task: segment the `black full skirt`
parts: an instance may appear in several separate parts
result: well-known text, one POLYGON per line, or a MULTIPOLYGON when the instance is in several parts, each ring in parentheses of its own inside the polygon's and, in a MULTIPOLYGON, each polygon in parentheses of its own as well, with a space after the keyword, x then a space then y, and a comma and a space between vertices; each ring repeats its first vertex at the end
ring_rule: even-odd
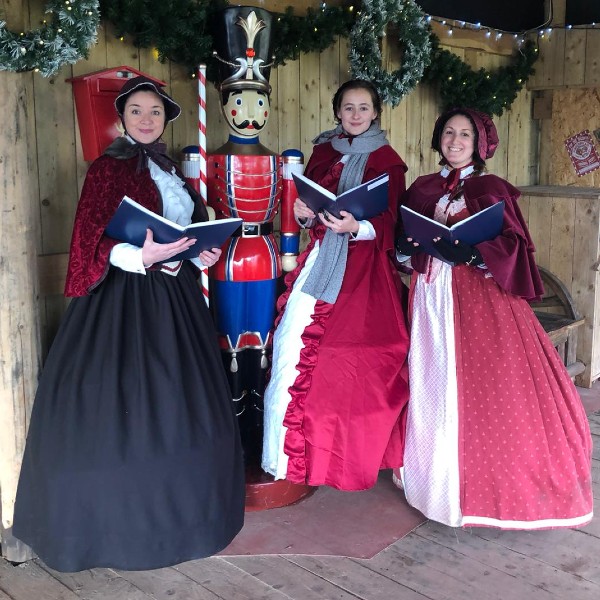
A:
POLYGON ((49 567, 70 572, 96 567, 110 567, 128 570, 154 569, 212 555, 227 546, 243 526, 245 489, 243 459, 237 423, 211 317, 196 282, 193 268, 186 262, 176 278, 156 271, 143 276, 113 268, 94 294, 72 300, 51 349, 36 394, 17 493, 13 535, 26 542, 49 567))

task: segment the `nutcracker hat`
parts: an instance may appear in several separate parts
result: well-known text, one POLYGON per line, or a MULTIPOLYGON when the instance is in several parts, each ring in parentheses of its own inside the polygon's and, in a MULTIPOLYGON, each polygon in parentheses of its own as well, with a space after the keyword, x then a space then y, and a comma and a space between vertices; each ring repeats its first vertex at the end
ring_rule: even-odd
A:
POLYGON ((128 80, 122 87, 114 103, 118 114, 122 119, 128 96, 137 91, 152 91, 162 98, 165 111, 166 123, 174 120, 181 114, 181 107, 164 91, 163 87, 153 80, 144 76, 138 76, 128 80))
POLYGON ((468 108, 461 107, 451 109, 439 116, 435 124, 432 137, 432 149, 442 154, 440 142, 443 129, 450 118, 456 115, 460 114, 469 118, 473 125, 477 138, 477 150, 480 158, 485 161, 493 156, 498 145, 499 141, 496 128, 490 116, 484 113, 468 108))
POLYGON ((214 24, 215 49, 212 53, 219 62, 219 83, 217 87, 222 93, 247 89, 261 91, 269 95, 271 89, 269 82, 271 59, 272 14, 267 10, 250 6, 231 6, 216 14, 214 24))

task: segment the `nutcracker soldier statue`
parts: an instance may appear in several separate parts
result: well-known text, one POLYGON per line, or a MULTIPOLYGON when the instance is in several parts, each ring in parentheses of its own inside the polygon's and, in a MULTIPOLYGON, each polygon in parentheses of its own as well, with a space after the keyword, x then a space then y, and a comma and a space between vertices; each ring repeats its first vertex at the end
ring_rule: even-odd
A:
POLYGON ((214 37, 216 48, 214 54, 219 63, 219 89, 223 113, 230 130, 229 141, 207 157, 207 178, 208 204, 214 208, 217 218, 238 217, 243 219, 241 230, 224 246, 221 260, 210 270, 210 294, 222 352, 231 387, 246 457, 247 475, 260 468, 262 443, 263 396, 279 281, 283 270, 293 270, 298 253, 299 227, 294 219, 292 207, 296 196, 291 174, 295 170, 302 171, 302 154, 295 150, 286 151, 280 156, 259 143, 259 134, 268 121, 270 106, 270 58, 271 12, 256 7, 232 6, 220 12, 215 23, 214 37), (273 220, 280 211, 281 252, 273 234, 273 220))

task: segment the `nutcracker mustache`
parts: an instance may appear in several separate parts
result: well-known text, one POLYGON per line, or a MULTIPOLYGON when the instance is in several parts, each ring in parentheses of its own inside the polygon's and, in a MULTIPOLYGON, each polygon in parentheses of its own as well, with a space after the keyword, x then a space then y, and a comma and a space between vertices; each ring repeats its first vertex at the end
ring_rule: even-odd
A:
MULTIPOLYGON (((251 120, 245 120, 240 123, 239 124, 234 121, 233 122, 236 128, 240 129, 244 129, 249 127, 251 122, 249 121, 251 120)), ((266 123, 263 123, 261 126, 257 121, 253 120, 252 123, 252 127, 257 130, 259 131, 264 127, 266 123)))

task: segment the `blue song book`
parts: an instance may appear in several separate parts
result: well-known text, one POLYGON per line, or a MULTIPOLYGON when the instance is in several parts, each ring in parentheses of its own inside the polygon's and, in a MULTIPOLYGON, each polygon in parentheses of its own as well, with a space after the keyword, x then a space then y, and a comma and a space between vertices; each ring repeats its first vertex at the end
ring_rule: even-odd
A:
POLYGON ((168 262, 198 257, 199 253, 205 250, 213 248, 220 248, 223 244, 242 224, 242 218, 232 218, 194 223, 184 227, 165 218, 151 211, 125 195, 115 213, 104 231, 109 237, 141 247, 144 243, 147 229, 152 229, 154 241, 161 243, 170 243, 185 237, 197 239, 195 244, 180 254, 168 259, 168 262))
POLYGON ((338 196, 301 174, 292 173, 295 183, 299 198, 316 214, 324 211, 339 218, 341 209, 352 214, 356 220, 362 220, 374 217, 385 211, 388 206, 388 194, 389 174, 383 174, 358 186, 344 192, 338 196))
POLYGON ((434 238, 442 238, 453 244, 456 240, 472 245, 493 239, 502 231, 504 212, 504 200, 474 214, 450 227, 438 222, 412 210, 405 206, 400 206, 400 211, 405 234, 419 243, 423 251, 448 263, 437 251, 433 243, 434 238))

